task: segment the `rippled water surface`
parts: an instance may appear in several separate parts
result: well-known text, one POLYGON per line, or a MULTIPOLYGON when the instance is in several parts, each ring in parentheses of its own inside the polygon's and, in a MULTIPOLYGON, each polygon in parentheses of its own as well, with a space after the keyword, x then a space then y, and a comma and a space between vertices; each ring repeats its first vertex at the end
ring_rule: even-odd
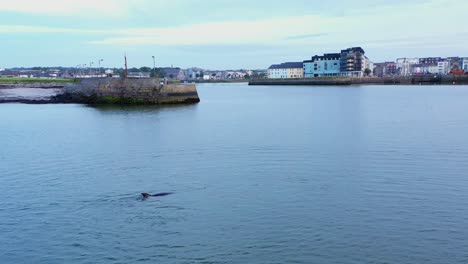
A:
POLYGON ((38 105, 0 104, 0 263, 468 263, 468 87, 437 86, 411 87, 400 86, 334 87, 249 87, 243 84, 198 85, 201 103, 197 105, 174 107, 107 107, 95 108, 79 105, 38 105), (175 192, 170 196, 143 201, 139 199, 139 192, 175 192))

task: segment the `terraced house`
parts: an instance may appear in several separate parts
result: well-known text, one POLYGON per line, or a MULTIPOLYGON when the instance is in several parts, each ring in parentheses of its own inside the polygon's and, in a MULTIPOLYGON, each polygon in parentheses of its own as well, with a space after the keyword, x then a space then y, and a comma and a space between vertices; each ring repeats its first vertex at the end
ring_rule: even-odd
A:
POLYGON ((272 65, 268 68, 268 78, 273 79, 299 79, 304 77, 304 72, 303 63, 301 62, 289 62, 285 63, 272 65))

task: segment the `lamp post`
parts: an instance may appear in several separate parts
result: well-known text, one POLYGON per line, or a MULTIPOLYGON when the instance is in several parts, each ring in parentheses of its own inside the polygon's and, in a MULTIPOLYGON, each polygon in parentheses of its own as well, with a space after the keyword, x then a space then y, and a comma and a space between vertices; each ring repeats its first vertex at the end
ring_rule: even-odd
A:
POLYGON ((99 59, 98 62, 99 67, 98 70, 98 74, 100 78, 101 76, 101 62, 105 61, 103 59, 99 59))
POLYGON ((155 56, 152 56, 153 62, 153 78, 156 78, 156 74, 155 63, 155 56))
POLYGON ((93 71, 92 67, 94 63, 95 62, 90 62, 90 74, 93 78, 93 71))

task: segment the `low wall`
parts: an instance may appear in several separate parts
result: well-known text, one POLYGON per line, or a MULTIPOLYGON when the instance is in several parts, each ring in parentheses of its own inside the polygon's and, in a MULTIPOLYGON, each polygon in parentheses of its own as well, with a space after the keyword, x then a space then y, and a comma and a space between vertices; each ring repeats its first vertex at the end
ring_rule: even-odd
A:
POLYGON ((257 80, 251 80, 248 85, 351 85, 353 81, 346 79, 261 79, 257 80))
POLYGON ((430 75, 424 76, 405 76, 383 77, 365 77, 359 78, 337 77, 324 77, 305 79, 267 79, 251 80, 248 85, 321 85, 319 86, 328 85, 416 85, 433 84, 468 85, 468 76, 458 76, 448 75, 446 76, 430 75))
POLYGON ((72 84, 65 86, 64 93, 61 98, 65 100, 76 101, 92 104, 173 104, 196 103, 200 101, 195 84, 175 84, 161 85, 159 79, 125 79, 107 78, 105 79, 83 79, 77 84, 72 84))

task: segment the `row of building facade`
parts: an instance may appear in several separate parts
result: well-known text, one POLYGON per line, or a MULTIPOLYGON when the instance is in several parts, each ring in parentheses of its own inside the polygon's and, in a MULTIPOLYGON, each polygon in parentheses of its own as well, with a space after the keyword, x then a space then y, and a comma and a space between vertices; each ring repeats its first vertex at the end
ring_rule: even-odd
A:
POLYGON ((468 57, 450 57, 446 58, 438 57, 429 57, 425 58, 400 58, 393 62, 375 63, 374 74, 376 76, 408 76, 430 74, 446 75, 451 74, 456 75, 468 73, 468 57))
POLYGON ((340 76, 361 77, 365 75, 367 70, 372 71, 373 67, 373 63, 365 56, 365 51, 360 47, 352 47, 354 48, 345 49, 338 53, 330 53, 319 56, 313 56, 310 60, 306 60, 302 62, 291 62, 273 65, 268 68, 268 78, 273 79, 304 78, 309 78, 331 76, 340 76))
POLYGON ((352 47, 354 48, 345 49, 338 53, 328 53, 321 56, 313 56, 310 60, 306 60, 302 62, 289 62, 280 64, 276 64, 269 67, 267 76, 271 79, 290 79, 309 78, 333 76, 347 76, 351 77, 374 76, 408 76, 430 74, 446 75, 451 74, 455 75, 468 74, 468 58, 458 57, 451 57, 445 58, 439 57, 417 58, 399 58, 394 62, 372 63, 365 55, 365 51, 360 47, 352 47))

